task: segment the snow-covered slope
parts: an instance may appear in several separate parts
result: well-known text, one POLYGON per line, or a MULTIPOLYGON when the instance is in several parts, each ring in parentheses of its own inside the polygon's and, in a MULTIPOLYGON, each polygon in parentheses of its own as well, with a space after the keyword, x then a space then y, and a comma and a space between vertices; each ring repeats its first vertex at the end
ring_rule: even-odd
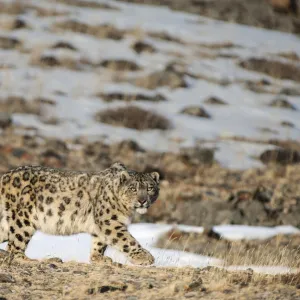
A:
POLYGON ((19 16, 28 26, 17 30, 8 30, 6 24, 14 20, 15 15, 1 14, 0 37, 16 38, 22 45, 17 49, 0 48, 0 64, 8 67, 0 68, 0 100, 12 95, 20 95, 30 100, 40 97, 54 100, 57 105, 43 113, 48 117, 56 117, 60 122, 56 125, 44 124, 37 115, 13 114, 14 123, 36 127, 41 135, 70 137, 84 136, 96 139, 105 136, 107 141, 117 141, 129 138, 136 140, 145 148, 161 151, 178 151, 180 147, 196 145, 217 147, 216 157, 223 165, 234 168, 247 168, 253 166, 261 166, 261 163, 253 158, 267 148, 274 148, 267 144, 256 144, 250 140, 287 139, 300 139, 300 106, 298 96, 284 96, 297 110, 292 110, 268 106, 269 104, 283 88, 297 88, 297 82, 279 79, 244 69, 239 66, 240 61, 254 56, 299 65, 298 61, 291 62, 278 54, 290 52, 300 53, 300 39, 293 35, 221 22, 189 14, 172 11, 166 8, 122 3, 116 1, 94 0, 95 3, 107 4, 115 9, 93 8, 86 6, 67 5, 60 2, 41 0, 31 0, 26 3, 32 7, 19 16), (106 108, 127 105, 120 101, 106 102, 95 94, 117 91, 124 93, 161 94, 168 100, 159 102, 137 101, 136 105, 159 112, 171 120, 173 128, 167 131, 153 130, 140 132, 132 129, 117 127, 97 122, 92 118, 96 112, 106 108), (138 78, 157 71, 162 71, 172 62, 184 66, 185 73, 183 77, 188 86, 184 88, 157 87, 154 91, 135 86, 129 79, 138 78), (121 34, 118 39, 108 35, 104 38, 95 31, 78 29, 67 30, 67 25, 56 27, 69 21, 76 22, 89 28, 109 26, 121 34), (138 65, 141 70, 129 72, 112 71, 100 66, 102 61, 109 60, 127 60, 138 65), (194 105, 203 107, 211 114, 211 119, 202 118, 180 114, 181 109, 194 105), (44 56, 50 56, 63 61, 71 61, 70 65, 43 67, 38 60, 44 56), (137 53, 131 48, 132 43, 142 40, 157 49, 154 53, 137 53), (247 82, 257 82, 263 79, 268 82, 261 94, 247 88, 247 82), (228 105, 209 105, 204 102, 210 96, 220 97, 228 105), (75 49, 53 49, 53 45, 61 41, 71 44, 75 49), (228 141, 228 137, 248 137, 249 142, 228 141), (290 121, 295 127, 289 128, 281 126, 281 121, 290 121), (42 16, 38 13, 38 9, 49 10, 48 15, 42 16), (157 34, 166 34, 163 39, 157 38, 157 34))

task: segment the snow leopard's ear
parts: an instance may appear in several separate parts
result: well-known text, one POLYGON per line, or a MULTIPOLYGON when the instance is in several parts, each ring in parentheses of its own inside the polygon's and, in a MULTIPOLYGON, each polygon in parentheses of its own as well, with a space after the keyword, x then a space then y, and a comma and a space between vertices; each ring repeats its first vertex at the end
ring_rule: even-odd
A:
POLYGON ((159 180, 160 176, 158 172, 154 172, 150 173, 151 178, 158 184, 159 184, 159 180))
POLYGON ((113 168, 121 171, 126 170, 126 169, 125 165, 120 162, 116 162, 110 166, 112 167, 110 168, 113 168))
POLYGON ((130 176, 128 172, 127 171, 126 169, 125 171, 121 171, 119 175, 120 177, 120 184, 122 184, 126 182, 126 181, 130 179, 130 176))

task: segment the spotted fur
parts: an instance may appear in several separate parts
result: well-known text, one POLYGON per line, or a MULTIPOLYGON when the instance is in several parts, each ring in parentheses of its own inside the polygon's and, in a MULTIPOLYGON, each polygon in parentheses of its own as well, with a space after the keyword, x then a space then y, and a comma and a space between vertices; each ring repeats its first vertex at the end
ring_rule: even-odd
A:
POLYGON ((92 248, 91 261, 103 260, 105 249, 110 245, 127 254, 132 264, 147 265, 154 263, 154 257, 138 243, 126 229, 134 212, 145 213, 150 205, 157 199, 159 191, 159 173, 141 173, 129 170, 122 164, 116 163, 109 168, 101 172, 94 173, 67 171, 36 166, 27 166, 18 168, 3 174, 0 180, 0 243, 8 240, 8 250, 14 256, 24 256, 25 249, 36 230, 55 235, 69 235, 79 233, 88 233, 92 235, 92 248))

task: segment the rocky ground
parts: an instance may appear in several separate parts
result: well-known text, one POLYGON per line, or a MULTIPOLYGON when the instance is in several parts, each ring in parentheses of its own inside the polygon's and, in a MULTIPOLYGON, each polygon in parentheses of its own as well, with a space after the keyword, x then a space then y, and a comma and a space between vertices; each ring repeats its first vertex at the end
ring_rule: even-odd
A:
POLYGON ((1 253, 0 286, 0 299, 4 300, 25 299, 120 299, 132 300, 143 299, 255 299, 300 299, 300 274, 275 276, 257 275, 250 270, 242 272, 229 272, 214 268, 197 269, 159 268, 140 268, 117 265, 99 264, 95 265, 81 264, 71 262, 67 263, 62 263, 57 259, 46 260, 38 262, 15 262, 10 265, 3 261, 3 253, 1 253))

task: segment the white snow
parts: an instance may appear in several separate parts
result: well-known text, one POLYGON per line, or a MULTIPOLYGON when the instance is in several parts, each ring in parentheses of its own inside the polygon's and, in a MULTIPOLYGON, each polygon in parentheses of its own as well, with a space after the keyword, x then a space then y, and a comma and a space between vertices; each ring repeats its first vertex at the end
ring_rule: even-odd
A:
MULTIPOLYGON (((154 246, 161 235, 174 228, 187 232, 203 232, 203 228, 194 226, 180 225, 152 224, 150 223, 142 223, 138 224, 133 224, 129 226, 130 233, 140 242, 142 246, 149 250, 155 257, 155 266, 162 267, 181 267, 188 266, 197 268, 210 265, 224 267, 220 259, 182 251, 155 248, 154 246)), ((37 232, 32 239, 26 251, 27 257, 38 259, 54 257, 58 257, 66 261, 74 260, 80 262, 88 263, 89 259, 91 240, 90 234, 81 234, 69 236, 52 236, 37 232)), ((235 240, 240 239, 266 239, 279 234, 300 234, 300 230, 292 226, 265 227, 261 226, 227 225, 215 226, 214 230, 220 234, 223 238, 235 240)), ((281 266, 225 266, 230 270, 251 268, 256 272, 273 274, 292 272, 296 270, 281 266)), ((110 257, 115 261, 125 264, 131 264, 122 253, 110 247, 106 250, 106 255, 110 257)), ((3 243, 0 248, 5 249, 6 243, 3 243)))

